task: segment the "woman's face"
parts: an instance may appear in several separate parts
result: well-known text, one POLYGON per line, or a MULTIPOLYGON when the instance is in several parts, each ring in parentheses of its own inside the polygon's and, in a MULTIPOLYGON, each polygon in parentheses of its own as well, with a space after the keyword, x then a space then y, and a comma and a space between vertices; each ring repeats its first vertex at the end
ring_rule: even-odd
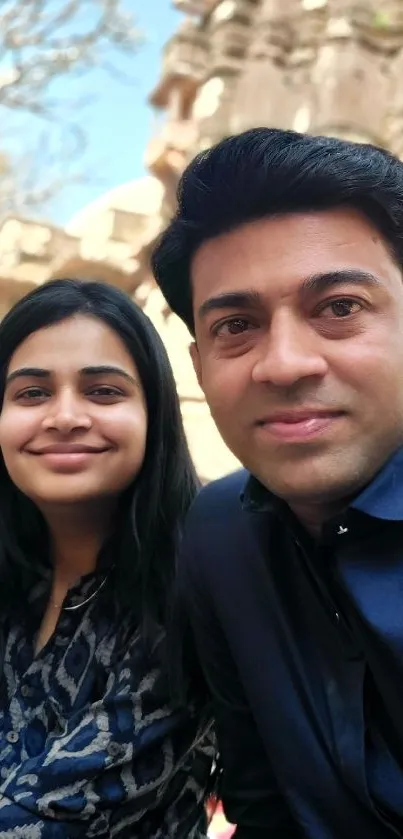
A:
POLYGON ((17 348, 9 363, 4 401, 0 417, 0 445, 7 470, 14 484, 42 510, 50 505, 94 502, 115 499, 133 480, 141 468, 145 452, 147 429, 147 412, 144 394, 136 366, 125 346, 116 333, 102 321, 91 317, 78 315, 32 334, 17 348))

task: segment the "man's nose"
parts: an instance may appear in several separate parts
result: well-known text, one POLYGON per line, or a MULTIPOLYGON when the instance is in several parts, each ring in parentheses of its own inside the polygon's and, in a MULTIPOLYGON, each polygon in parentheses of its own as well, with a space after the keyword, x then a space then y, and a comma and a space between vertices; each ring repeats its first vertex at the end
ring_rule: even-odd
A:
POLYGON ((253 368, 253 378, 255 382, 266 382, 278 387, 289 387, 306 378, 315 377, 322 377, 327 373, 328 365, 322 351, 321 341, 311 326, 301 318, 284 312, 273 317, 269 332, 262 342, 259 357, 253 368))

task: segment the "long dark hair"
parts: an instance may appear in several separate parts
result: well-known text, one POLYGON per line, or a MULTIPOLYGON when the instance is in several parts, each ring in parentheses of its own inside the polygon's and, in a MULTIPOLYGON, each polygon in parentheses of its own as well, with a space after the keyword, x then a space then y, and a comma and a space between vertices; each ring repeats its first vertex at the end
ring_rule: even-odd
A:
MULTIPOLYGON (((135 362, 144 390, 148 413, 148 426, 145 458, 141 471, 124 495, 126 516, 120 517, 114 591, 118 607, 134 609, 145 627, 163 622, 170 588, 174 575, 178 545, 183 518, 196 492, 198 483, 184 433, 179 402, 171 366, 162 341, 150 320, 124 292, 103 283, 61 279, 50 281, 27 295, 13 307, 0 324, 0 408, 4 398, 5 381, 10 360, 17 347, 32 333, 78 314, 99 318, 118 334, 135 362)), ((40 552, 46 550, 46 529, 41 515, 33 503, 17 489, 9 477, 3 458, 0 453, 0 607, 3 615, 14 602, 20 602, 24 587, 31 585, 40 552)))

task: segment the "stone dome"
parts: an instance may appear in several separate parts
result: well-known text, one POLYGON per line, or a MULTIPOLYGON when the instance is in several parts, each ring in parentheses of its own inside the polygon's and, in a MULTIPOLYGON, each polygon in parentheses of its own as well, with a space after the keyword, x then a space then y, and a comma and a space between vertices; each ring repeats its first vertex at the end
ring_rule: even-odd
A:
POLYGON ((108 191, 78 211, 71 219, 65 227, 67 233, 74 236, 82 236, 86 229, 93 226, 94 220, 99 216, 110 210, 115 210, 139 216, 153 217, 159 215, 164 192, 164 188, 160 180, 152 176, 149 175, 129 181, 108 191))

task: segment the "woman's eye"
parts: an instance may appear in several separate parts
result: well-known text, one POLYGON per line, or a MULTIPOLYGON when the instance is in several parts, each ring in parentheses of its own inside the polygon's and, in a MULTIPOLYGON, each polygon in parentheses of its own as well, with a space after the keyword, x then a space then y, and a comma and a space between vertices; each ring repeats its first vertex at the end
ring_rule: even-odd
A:
POLYGON ((23 390, 16 394, 16 400, 35 400, 45 398, 49 395, 48 392, 41 388, 37 387, 31 387, 23 390))
POLYGON ((320 315, 329 310, 332 317, 340 319, 348 317, 359 312, 363 308, 361 303, 356 300, 348 298, 343 298, 329 302, 320 309, 320 315))
POLYGON ((117 398, 123 396, 122 391, 116 388, 108 386, 98 386, 100 387, 93 388, 89 391, 88 395, 92 397, 101 398, 117 398))

